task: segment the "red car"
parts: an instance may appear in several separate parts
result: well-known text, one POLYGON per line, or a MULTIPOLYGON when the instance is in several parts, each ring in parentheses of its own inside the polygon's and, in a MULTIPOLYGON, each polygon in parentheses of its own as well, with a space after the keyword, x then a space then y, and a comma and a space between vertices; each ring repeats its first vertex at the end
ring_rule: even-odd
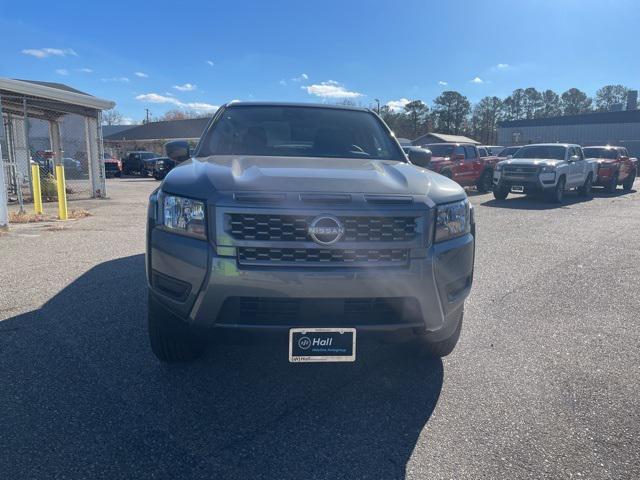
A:
POLYGON ((637 174, 638 166, 638 162, 637 158, 632 158, 625 147, 613 146, 598 146, 582 147, 586 159, 597 159, 598 163, 597 179, 593 184, 604 187, 608 193, 613 193, 616 189, 618 184, 622 184, 624 190, 627 191, 631 190, 637 174))
POLYGON ((421 146, 430 150, 432 154, 430 169, 452 179, 463 186, 476 186, 479 192, 487 192, 492 190, 493 170, 499 159, 497 156, 482 156, 481 151, 474 144, 450 143, 435 143, 421 146))

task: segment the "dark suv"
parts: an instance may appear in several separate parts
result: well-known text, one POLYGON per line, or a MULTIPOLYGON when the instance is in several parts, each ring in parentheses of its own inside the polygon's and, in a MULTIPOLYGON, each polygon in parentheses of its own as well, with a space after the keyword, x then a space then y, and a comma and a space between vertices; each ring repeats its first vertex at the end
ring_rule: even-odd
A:
POLYGON ((195 358, 204 346, 202 330, 228 329, 287 332, 289 361, 355 361, 357 334, 374 331, 408 337, 434 356, 448 355, 455 346, 461 331, 464 302, 472 286, 475 245, 474 214, 463 189, 451 180, 410 163, 385 123, 369 109, 319 105, 235 102, 220 108, 206 129, 193 155, 185 141, 167 143, 167 156, 181 163, 171 170, 150 198, 147 236, 147 270, 149 286, 149 333, 152 350, 162 362, 195 358))

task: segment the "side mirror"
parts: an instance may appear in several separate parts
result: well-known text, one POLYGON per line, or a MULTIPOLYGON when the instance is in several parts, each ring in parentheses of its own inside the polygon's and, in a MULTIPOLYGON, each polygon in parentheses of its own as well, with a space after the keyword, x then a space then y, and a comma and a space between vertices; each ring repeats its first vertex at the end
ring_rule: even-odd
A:
POLYGON ((581 158, 577 155, 573 155, 569 157, 569 162, 572 163, 576 162, 581 158))
POLYGON ((409 160, 414 164, 423 167, 428 167, 431 161, 432 155, 431 151, 426 149, 411 149, 408 154, 409 160))
POLYGON ((184 140, 174 140, 176 141, 166 142, 165 147, 166 156, 178 163, 182 162, 189 159, 191 155, 189 143, 184 140))

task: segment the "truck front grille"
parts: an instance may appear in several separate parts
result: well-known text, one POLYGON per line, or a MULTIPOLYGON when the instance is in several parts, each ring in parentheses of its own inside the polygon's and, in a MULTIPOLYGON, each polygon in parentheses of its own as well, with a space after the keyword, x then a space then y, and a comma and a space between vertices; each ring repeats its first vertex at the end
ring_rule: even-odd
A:
POLYGON ((362 249, 282 248, 256 247, 238 247, 238 262, 242 265, 279 265, 356 266, 401 266, 407 264, 409 257, 409 249, 362 249))
POLYGON ((538 171, 538 167, 532 166, 522 166, 508 165, 504 167, 504 175, 508 176, 525 177, 532 177, 537 175, 538 171))
MULTIPOLYGON (((314 217, 293 215, 230 213, 227 231, 235 240, 276 241, 311 241, 308 232, 308 228, 314 217)), ((416 238, 416 217, 372 216, 346 216, 338 217, 344 226, 345 233, 341 241, 350 242, 379 242, 410 241, 416 238)))

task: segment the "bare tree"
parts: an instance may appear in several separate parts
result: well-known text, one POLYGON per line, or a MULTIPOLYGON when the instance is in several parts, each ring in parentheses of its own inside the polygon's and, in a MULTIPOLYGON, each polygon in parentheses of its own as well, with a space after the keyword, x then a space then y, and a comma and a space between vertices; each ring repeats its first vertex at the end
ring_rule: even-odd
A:
POLYGON ((102 121, 103 125, 109 125, 107 126, 115 125, 119 125, 122 121, 123 117, 118 111, 114 109, 103 111, 102 116, 102 121))

